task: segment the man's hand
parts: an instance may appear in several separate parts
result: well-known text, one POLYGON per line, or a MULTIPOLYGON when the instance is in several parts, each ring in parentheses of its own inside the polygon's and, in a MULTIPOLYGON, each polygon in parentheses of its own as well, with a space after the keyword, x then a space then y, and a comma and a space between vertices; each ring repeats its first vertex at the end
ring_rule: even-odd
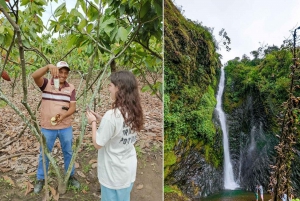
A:
POLYGON ((59 73, 59 69, 55 66, 52 64, 48 64, 47 67, 48 65, 48 69, 53 77, 57 77, 59 73))

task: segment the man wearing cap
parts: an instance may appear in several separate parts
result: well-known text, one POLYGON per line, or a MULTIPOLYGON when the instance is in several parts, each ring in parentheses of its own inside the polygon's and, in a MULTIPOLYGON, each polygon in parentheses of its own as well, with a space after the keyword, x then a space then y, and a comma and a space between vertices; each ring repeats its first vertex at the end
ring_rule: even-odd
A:
MULTIPOLYGON (((73 114, 76 109, 75 89, 74 86, 66 81, 70 70, 69 65, 64 61, 59 61, 56 66, 49 64, 35 71, 32 76, 36 84, 42 92, 42 100, 40 109, 41 119, 40 117, 41 132, 45 137, 48 150, 51 152, 55 142, 56 138, 59 138, 61 145, 64 158, 64 167, 66 172, 72 157, 72 145, 73 133, 71 123, 73 119, 73 114), (53 77, 49 80, 43 76, 49 71, 53 77), (55 87, 54 84, 54 78, 58 78, 59 86, 55 87)), ((33 191, 38 194, 42 189, 44 185, 44 173, 42 157, 42 151, 40 151, 38 168, 37 171, 37 181, 33 191)), ((77 188, 80 188, 80 183, 74 178, 75 169, 73 165, 69 181, 69 183, 77 188)), ((48 171, 49 161, 46 156, 46 171, 48 171)))

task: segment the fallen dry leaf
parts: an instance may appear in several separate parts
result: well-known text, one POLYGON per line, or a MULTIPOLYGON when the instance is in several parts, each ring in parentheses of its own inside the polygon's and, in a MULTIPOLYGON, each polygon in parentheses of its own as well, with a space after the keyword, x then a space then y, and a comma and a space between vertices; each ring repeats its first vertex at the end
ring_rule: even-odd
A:
POLYGON ((11 170, 13 169, 9 168, 1 168, 0 166, 0 171, 5 173, 6 172, 10 171, 11 170))
POLYGON ((56 201, 60 200, 59 199, 59 194, 53 187, 49 186, 52 196, 52 198, 56 201))
POLYGON ((97 159, 91 159, 89 162, 89 164, 97 163, 97 159))
POLYGON ((143 184, 139 184, 136 189, 139 190, 143 188, 143 184))
POLYGON ((56 190, 52 187, 49 185, 49 186, 52 196, 55 196, 56 194, 56 190))
POLYGON ((78 175, 84 178, 86 177, 85 174, 80 171, 76 171, 78 175))
POLYGON ((34 187, 28 180, 26 183, 26 189, 25 196, 33 191, 34 187))
POLYGON ((96 168, 97 167, 97 163, 93 163, 92 166, 92 168, 96 168))

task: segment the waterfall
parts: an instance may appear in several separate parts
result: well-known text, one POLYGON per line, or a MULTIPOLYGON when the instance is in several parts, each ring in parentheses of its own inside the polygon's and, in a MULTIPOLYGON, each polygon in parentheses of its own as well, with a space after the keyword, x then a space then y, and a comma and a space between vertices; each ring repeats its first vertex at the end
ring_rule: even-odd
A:
POLYGON ((249 150, 249 153, 251 153, 254 149, 256 145, 255 138, 256 128, 255 124, 252 128, 250 133, 251 139, 249 150))
POLYGON ((216 110, 218 111, 220 123, 221 123, 221 127, 223 134, 223 138, 224 158, 224 188, 227 189, 231 189, 231 190, 235 189, 240 186, 234 181, 234 176, 230 157, 229 148, 228 135, 226 123, 226 119, 225 114, 222 108, 222 97, 224 89, 225 79, 225 74, 223 66, 221 69, 221 75, 219 83, 219 89, 217 95, 217 103, 216 110))

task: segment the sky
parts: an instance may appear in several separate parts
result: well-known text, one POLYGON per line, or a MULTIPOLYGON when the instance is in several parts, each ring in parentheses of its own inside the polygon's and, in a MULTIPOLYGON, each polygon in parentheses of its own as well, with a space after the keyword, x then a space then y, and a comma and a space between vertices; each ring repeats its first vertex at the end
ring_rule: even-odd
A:
MULTIPOLYGON (((215 28, 213 34, 217 37, 220 30, 224 28, 231 41, 230 49, 232 51, 228 52, 223 48, 218 52, 222 54, 223 57, 222 62, 224 64, 229 60, 240 57, 245 54, 252 59, 250 52, 259 48, 263 44, 272 46, 273 44, 279 47, 283 44, 283 40, 292 38, 290 31, 300 26, 300 0, 290 0, 286 1, 282 0, 225 0, 174 0, 174 4, 178 6, 182 6, 184 16, 194 21, 202 22, 202 25, 215 28)), ((297 31, 298 35, 300 35, 300 30, 297 31)))

